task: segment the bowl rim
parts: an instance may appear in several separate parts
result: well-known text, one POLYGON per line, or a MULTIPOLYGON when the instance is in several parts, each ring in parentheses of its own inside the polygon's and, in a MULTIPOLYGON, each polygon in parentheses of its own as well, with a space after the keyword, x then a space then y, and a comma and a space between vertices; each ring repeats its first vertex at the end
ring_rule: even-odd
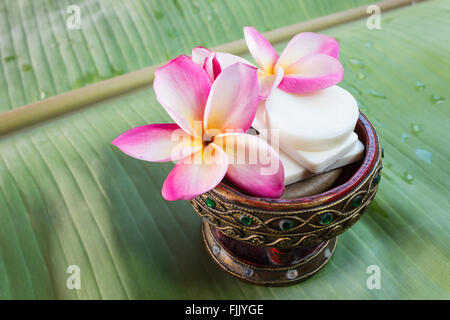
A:
POLYGON ((316 195, 305 197, 292 199, 270 198, 258 197, 245 194, 230 185, 221 182, 213 191, 219 196, 228 199, 232 201, 252 207, 272 209, 282 207, 307 207, 325 204, 336 200, 345 196, 361 184, 370 174, 375 167, 380 155, 380 150, 378 136, 373 126, 364 114, 360 111, 357 123, 355 127, 355 131, 359 131, 358 137, 364 143, 365 149, 364 158, 360 166, 352 176, 344 183, 322 193, 316 195))

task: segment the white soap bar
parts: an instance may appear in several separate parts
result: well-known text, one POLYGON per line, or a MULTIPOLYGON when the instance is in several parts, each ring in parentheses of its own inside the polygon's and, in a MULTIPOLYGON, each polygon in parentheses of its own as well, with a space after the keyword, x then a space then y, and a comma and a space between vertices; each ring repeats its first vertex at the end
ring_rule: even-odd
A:
POLYGON ((362 142, 358 140, 354 147, 347 153, 342 157, 324 170, 324 172, 327 171, 335 169, 350 164, 359 160, 363 157, 363 152, 365 148, 363 143, 362 142))
POLYGON ((258 130, 265 129, 278 130, 280 141, 294 149, 306 151, 323 151, 335 148, 343 143, 354 130, 359 114, 358 104, 351 94, 338 86, 333 86, 328 88, 305 94, 293 94, 274 88, 263 106, 261 103, 258 111, 254 127, 258 130))
MULTIPOLYGON (((284 168, 284 174, 285 176, 284 181, 284 185, 288 185, 305 179, 314 175, 314 173, 308 170, 301 166, 294 160, 281 150, 278 151, 279 156, 284 168)), ((263 139, 267 141, 266 137, 258 132, 253 127, 248 130, 247 134, 256 135, 263 139)))
MULTIPOLYGON (((317 173, 308 170, 302 166, 283 151, 279 150, 279 157, 283 164, 285 177, 284 181, 284 185, 288 185, 293 183, 298 182, 315 175, 330 171, 337 168, 342 167, 357 161, 361 159, 363 155, 364 145, 358 139, 356 143, 351 150, 344 154, 343 156, 321 172, 317 173)), ((265 136, 261 134, 259 134, 252 128, 246 133, 254 135, 259 135, 262 139, 267 140, 265 136)))
POLYGON ((284 185, 288 185, 305 179, 310 177, 315 174, 299 165, 296 161, 291 158, 286 154, 280 150, 279 155, 280 159, 283 164, 285 177, 284 181, 284 185))
POLYGON ((311 172, 303 167, 285 153, 281 151, 279 153, 280 158, 283 164, 285 176, 284 184, 287 185, 304 180, 304 179, 323 173, 342 167, 357 161, 363 157, 364 146, 358 139, 354 147, 342 157, 330 166, 326 168, 322 171, 318 173, 311 172))
POLYGON ((356 133, 352 132, 342 143, 335 147, 329 149, 325 151, 306 151, 293 149, 290 145, 286 145, 284 141, 280 141, 280 149, 288 154, 292 158, 301 165, 310 171, 317 173, 322 171, 331 165, 346 154, 348 152, 355 146, 358 140, 356 133))

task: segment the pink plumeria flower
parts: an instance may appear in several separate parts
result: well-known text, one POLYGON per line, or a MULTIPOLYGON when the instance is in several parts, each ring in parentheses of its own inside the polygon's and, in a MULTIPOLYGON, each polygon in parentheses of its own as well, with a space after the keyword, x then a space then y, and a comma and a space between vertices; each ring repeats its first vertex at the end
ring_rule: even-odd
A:
POLYGON ((305 93, 322 89, 329 87, 338 83, 343 79, 344 71, 341 64, 338 60, 339 52, 339 43, 333 38, 325 35, 308 32, 300 33, 293 37, 280 56, 266 39, 253 27, 244 27, 245 40, 249 50, 259 66, 258 77, 261 95, 263 98, 268 96, 273 87, 277 87, 282 90, 293 93, 305 93))
POLYGON ((242 63, 247 64, 253 66, 250 62, 243 58, 235 55, 223 52, 215 52, 203 47, 199 46, 192 50, 192 60, 199 65, 207 72, 213 82, 221 72, 224 69, 233 64, 238 63, 242 63))
POLYGON ((257 137, 245 133, 250 127, 256 112, 258 97, 257 69, 246 64, 236 63, 222 70, 213 83, 208 73, 190 58, 185 56, 181 56, 155 71, 154 89, 158 100, 175 122, 171 124, 152 124, 132 129, 124 133, 114 140, 113 144, 132 157, 152 162, 165 161, 178 161, 163 184, 162 193, 165 200, 192 199, 216 187, 225 177, 244 192, 255 196, 276 198, 281 196, 284 190, 284 169, 277 153, 266 143, 257 137), (246 155, 251 153, 265 154, 269 159, 268 163, 276 165, 274 170, 268 170, 268 164, 235 161, 240 152, 246 155), (182 142, 173 138, 183 136, 182 142))

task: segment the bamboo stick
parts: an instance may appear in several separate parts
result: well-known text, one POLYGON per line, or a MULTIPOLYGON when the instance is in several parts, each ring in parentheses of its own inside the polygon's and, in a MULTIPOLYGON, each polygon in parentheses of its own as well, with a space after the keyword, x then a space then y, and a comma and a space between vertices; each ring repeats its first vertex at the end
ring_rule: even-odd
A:
MULTIPOLYGON (((24 128, 90 105, 94 103, 152 84, 155 70, 163 64, 159 64, 145 68, 87 86, 17 108, 0 114, 0 137, 16 130, 24 128)), ((270 42, 275 43, 288 40, 299 32, 310 31, 317 31, 368 16, 366 10, 368 6, 361 6, 314 19, 280 28, 264 33, 264 35, 270 42)), ((247 52, 247 47, 243 39, 216 46, 214 50, 239 55, 247 52)), ((417 2, 412 0, 384 0, 373 4, 379 6, 382 12, 391 10, 417 2)))

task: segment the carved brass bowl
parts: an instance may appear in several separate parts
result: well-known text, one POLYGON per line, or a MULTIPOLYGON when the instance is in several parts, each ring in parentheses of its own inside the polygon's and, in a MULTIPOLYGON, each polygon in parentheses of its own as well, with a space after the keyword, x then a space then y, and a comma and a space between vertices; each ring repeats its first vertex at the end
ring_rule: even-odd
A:
POLYGON ((374 197, 380 181, 382 165, 379 141, 374 128, 364 115, 360 114, 355 130, 365 147, 363 159, 356 163, 345 167, 338 179, 327 191, 311 196, 293 199, 274 199, 253 197, 244 194, 232 185, 225 181, 212 190, 192 200, 191 203, 195 210, 203 219, 203 237, 208 251, 213 259, 221 268, 240 279, 256 284, 271 286, 288 285, 307 279, 321 269, 330 259, 336 246, 337 236, 345 231, 358 221, 374 197))

